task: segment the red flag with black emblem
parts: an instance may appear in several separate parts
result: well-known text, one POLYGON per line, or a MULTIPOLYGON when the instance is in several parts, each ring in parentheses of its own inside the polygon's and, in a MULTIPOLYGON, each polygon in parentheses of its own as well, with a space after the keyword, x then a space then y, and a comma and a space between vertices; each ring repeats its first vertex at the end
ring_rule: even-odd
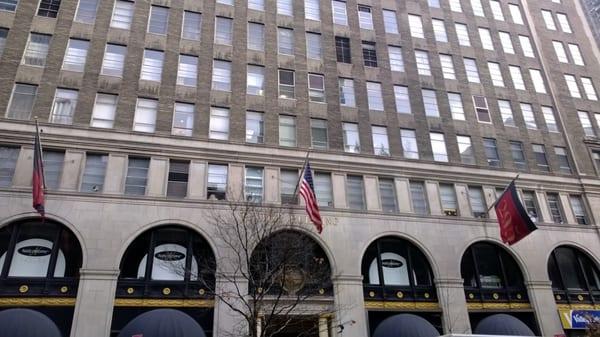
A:
POLYGON ((519 241, 538 228, 533 222, 525 209, 521 203, 513 180, 499 198, 495 204, 495 209, 500 228, 501 239, 505 243, 511 245, 519 241))
POLYGON ((44 189, 45 185, 44 176, 43 161, 41 143, 39 131, 38 126, 36 120, 36 132, 34 144, 33 172, 32 181, 32 191, 33 207, 43 218, 45 215, 45 194, 44 189))

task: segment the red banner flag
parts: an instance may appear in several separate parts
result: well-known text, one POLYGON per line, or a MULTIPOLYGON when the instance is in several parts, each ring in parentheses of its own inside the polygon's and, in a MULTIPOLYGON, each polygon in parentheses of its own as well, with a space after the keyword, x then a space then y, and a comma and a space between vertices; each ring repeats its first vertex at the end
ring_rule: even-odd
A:
POLYGON ((514 181, 512 181, 502 195, 500 196, 495 205, 495 209, 499 224, 501 237, 503 242, 511 245, 519 241, 532 232, 537 229, 537 228, 522 205, 518 196, 514 181))
POLYGON ((36 132, 34 146, 33 171, 32 184, 32 191, 33 207, 43 218, 45 215, 45 198, 44 191, 45 183, 44 178, 43 161, 41 143, 39 131, 38 126, 36 120, 36 132))

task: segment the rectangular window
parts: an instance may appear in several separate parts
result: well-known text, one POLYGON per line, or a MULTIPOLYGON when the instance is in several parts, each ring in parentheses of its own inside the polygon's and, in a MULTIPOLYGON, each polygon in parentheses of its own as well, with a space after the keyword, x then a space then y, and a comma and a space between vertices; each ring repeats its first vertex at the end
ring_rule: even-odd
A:
POLYGON ((542 15, 546 28, 550 30, 556 30, 556 26, 551 12, 548 10, 541 10, 542 15))
POLYGON ((534 86, 534 90, 538 93, 547 94, 546 89, 545 82, 543 78, 540 70, 536 69, 529 69, 530 75, 534 86))
POLYGON ((582 76, 581 78, 581 82, 585 93, 588 100, 590 100, 597 101, 598 99, 596 91, 591 79, 591 78, 582 76))
POLYGON ((140 79, 143 80, 160 82, 161 80, 164 56, 164 52, 160 51, 145 49, 144 52, 143 59, 140 76, 140 79))
POLYGON ((98 93, 96 97, 95 103, 93 108, 91 121, 90 125, 93 127, 106 128, 112 128, 114 123, 116 112, 118 100, 118 95, 98 93))
POLYGON ((372 15, 371 7, 362 5, 358 5, 358 9, 359 27, 362 29, 373 30, 373 26, 372 15))
POLYGON ((422 95, 424 106, 425 111, 425 115, 431 117, 439 117, 439 110, 437 101, 436 92, 435 90, 426 89, 422 89, 422 95))
POLYGON ((519 5, 515 4, 508 4, 510 14, 511 14, 512 21, 516 24, 519 24, 523 25, 524 23, 521 13, 519 5))
POLYGON ((439 189, 441 204, 442 206, 442 210, 446 216, 457 216, 458 207, 457 204, 457 200, 454 185, 450 184, 439 184, 439 189))
POLYGON ((488 166, 493 167, 500 167, 501 165, 499 156, 497 148, 496 140, 491 138, 483 138, 484 151, 488 165, 488 166))
POLYGON ((320 149, 328 149, 328 138, 327 121, 320 119, 310 119, 311 131, 311 143, 313 148, 320 149))
POLYGON ((8 108, 6 117, 9 118, 23 120, 28 120, 30 119, 37 93, 38 86, 36 85, 22 84, 16 83, 13 88, 12 94, 8 108))
POLYGON ((404 158, 415 159, 419 159, 419 154, 415 130, 407 129, 400 129, 400 134, 403 153, 404 158))
POLYGON ((438 42, 448 42, 447 34, 446 31, 444 21, 439 19, 432 19, 432 23, 435 39, 438 42))
POLYGON ((500 21, 505 21, 504 15, 502 9, 500 1, 496 0, 490 0, 490 6, 493 16, 494 19, 500 21))
POLYGON ((556 13, 556 16, 562 31, 566 33, 572 33, 572 31, 566 14, 560 13, 556 13))
POLYGON ((324 80, 324 76, 319 74, 308 74, 309 101, 321 103, 325 103, 325 93, 324 80))
POLYGON ((387 128, 379 126, 373 126, 371 127, 373 146, 375 155, 388 156, 390 155, 389 144, 387 132, 387 128))
MULTIPOLYGON (((64 163, 64 158, 65 152, 63 151, 44 150, 43 153, 44 179, 44 184, 47 189, 58 189, 60 186, 60 181, 63 167, 64 163)), ((0 152, 2 151, 0 148, 0 152)), ((0 158, 2 157, 0 154, 0 158)), ((2 180, 0 177, 0 181, 2 180)))
POLYGON ((459 45, 464 46, 471 46, 467 25, 460 23, 455 23, 455 28, 459 44, 459 45))
POLYGON ((503 87, 505 86, 504 82, 499 63, 493 62, 488 62, 488 67, 490 72, 490 76, 492 80, 493 85, 499 87, 503 87))
POLYGON ((450 108, 450 111, 454 120, 465 120, 465 115, 462 100, 461 94, 459 93, 450 93, 450 92, 446 95, 448 95, 448 99, 450 108))
MULTIPOLYGON (((96 17, 97 10, 98 6, 98 0, 80 0, 77 8, 74 21, 87 24, 94 24, 96 17)), ((13 12, 17 2, 19 1, 14 1, 15 4, 12 10, 13 12)))
POLYGON ((522 112, 526 127, 529 129, 537 129, 537 125, 534 114, 532 105, 527 103, 521 103, 520 106, 522 112))
POLYGON ((264 67, 262 66, 248 65, 247 68, 247 94, 253 95, 264 96, 264 67))
POLYGON ((151 33, 163 35, 166 35, 168 27, 169 8, 157 6, 152 5, 151 7, 148 26, 148 32, 151 33))
POLYGON ((417 15, 408 14, 408 19, 410 30, 411 36, 415 38, 425 38, 422 22, 421 17, 417 15))
POLYGON ((549 165, 547 159, 544 145, 538 144, 532 144, 533 151, 535 156, 537 168, 540 170, 548 172, 550 171, 549 165))
POLYGON ((566 174, 570 174, 572 173, 567 153, 565 147, 560 147, 556 146, 554 147, 556 158, 557 156, 557 161, 559 165, 559 168, 561 172, 566 174))
POLYGON ((537 222, 538 214, 538 210, 536 198, 535 193, 534 191, 527 191, 523 190, 522 193, 523 206, 524 206, 529 216, 532 220, 533 222, 537 222))
POLYGON ((320 0, 304 0, 305 16, 306 19, 311 20, 320 21, 320 0))
POLYGON ((373 67, 377 67, 378 65, 377 60, 377 56, 375 43, 366 41, 362 41, 361 45, 362 49, 364 64, 366 66, 373 67))
POLYGON ((445 142, 444 135, 441 133, 430 132, 430 138, 433 156, 434 161, 448 162, 448 157, 445 142))
POLYGON ((462 11, 462 7, 460 1, 461 0, 449 0, 449 3, 451 11, 461 13, 462 11))
POLYGON ((317 200, 317 204, 321 207, 333 207, 333 198, 331 177, 330 173, 316 172, 314 174, 314 181, 315 195, 317 200))
POLYGON ((511 155, 513 162, 514 167, 518 170, 525 170, 527 169, 527 165, 523 149, 523 146, 521 142, 517 141, 510 141, 509 143, 510 145, 511 155))
POLYGON ((572 58, 575 64, 578 65, 583 66, 585 65, 579 46, 575 44, 568 43, 568 47, 572 58))
POLYGON ((347 187, 347 197, 348 207, 351 209, 358 209, 360 210, 365 209, 365 200, 364 191, 363 176, 358 176, 348 175, 346 179, 347 187))
POLYGON ((481 0, 471 0, 471 5, 473 12, 475 16, 485 17, 485 16, 482 3, 481 4, 481 0))
POLYGON ((245 197, 246 201, 256 202, 258 203, 262 202, 263 198, 263 192, 264 188, 263 181, 263 167, 245 167, 245 180, 244 187, 245 197))
POLYGON ((185 198, 187 195, 188 184, 189 174, 189 162, 185 161, 169 160, 169 167, 167 189, 166 197, 181 198, 185 198))
POLYGON ((278 0, 276 1, 277 9, 277 14, 288 16, 293 16, 293 1, 291 0, 278 0))
POLYGON ((535 58, 535 56, 531 42, 528 36, 519 35, 519 43, 520 41, 522 51, 524 56, 528 57, 535 58))
POLYGON ((279 146, 285 146, 292 147, 296 146, 296 119, 291 116, 285 116, 281 115, 283 116, 279 116, 279 146))
POLYGON ((510 66, 509 64, 509 69, 511 76, 512 81, 515 88, 515 89, 522 90, 526 90, 524 82, 522 76, 520 68, 517 66, 510 66))
POLYGON ((340 105, 345 106, 351 107, 355 107, 355 98, 354 83, 353 79, 341 78, 338 79, 339 87, 340 101, 340 105))
POLYGON ((181 36, 183 39, 187 39, 197 41, 201 41, 201 33, 202 17, 201 13, 192 12, 188 11, 184 11, 183 16, 182 31, 181 36))
POLYGON ((282 204, 297 204, 298 202, 296 192, 296 186, 298 182, 298 170, 282 169, 280 171, 280 196, 282 204))
POLYGON ((0 27, 0 56, 2 55, 6 45, 6 42, 9 29, 0 27))
POLYGON ((546 195, 548 206, 550 213, 553 222, 556 223, 562 224, 564 220, 561 207, 559 196, 557 193, 546 193, 546 195))
POLYGON ((131 24, 133 19, 134 8, 135 6, 134 2, 129 1, 117 0, 115 2, 111 20, 110 27, 128 30, 131 28, 131 24))
POLYGON ((172 128, 172 134, 179 136, 192 136, 193 132, 194 122, 194 112, 195 108, 194 104, 190 104, 178 102, 175 102, 174 108, 174 112, 172 128))
POLYGON ((428 6, 434 8, 439 8, 441 7, 440 2, 440 0, 428 0, 428 6))
POLYGON ((231 62, 227 61, 217 60, 213 60, 212 85, 212 90, 227 91, 231 91, 231 62))
POLYGON ((196 56, 187 55, 179 54, 179 60, 177 74, 177 85, 181 85, 185 86, 196 87, 198 74, 197 70, 198 64, 198 57, 196 56))
POLYGON ((584 131, 585 136, 593 137, 596 135, 595 134, 588 112, 584 111, 577 111, 579 119, 580 122, 584 131))
POLYGON ((429 63, 428 52, 426 51, 419 50, 415 50, 415 56, 418 74, 424 76, 431 76, 430 66, 429 63))
POLYGON ((482 96, 473 96, 473 101, 478 121, 484 123, 491 123, 491 118, 486 98, 482 96))
POLYGON ((248 24, 247 41, 247 47, 249 50, 260 51, 264 51, 265 40, 264 33, 264 25, 259 23, 255 23, 249 22, 248 24))
POLYGON ((366 82, 367 93, 368 97, 368 106, 370 110, 384 111, 382 94, 381 87, 381 83, 371 82, 366 82))
POLYGON ((395 34, 399 34, 398 27, 396 12, 391 10, 384 10, 386 9, 382 10, 384 24, 384 28, 386 33, 395 34))
POLYGON ((41 0, 38 8, 37 15, 47 17, 56 18, 59 10, 61 1, 59 0, 41 0))
POLYGON ((411 199, 413 211, 417 214, 424 215, 430 214, 429 213, 427 199, 424 183, 415 181, 409 181, 410 189, 411 199))
POLYGON ((0 146, 0 187, 9 187, 11 186, 20 150, 19 148, 8 147, 0 146))
POLYGON ((128 159, 128 166, 124 190, 124 194, 129 195, 145 195, 146 190, 148 173, 149 169, 150 159, 146 158, 130 157, 128 159))
POLYGON ((233 0, 216 0, 216 2, 222 4, 226 5, 230 5, 233 6, 234 2, 233 0))
POLYGON ((227 140, 229 135, 229 109, 225 108, 211 107, 210 113, 209 132, 209 138, 212 139, 223 140, 227 140))
POLYGON ((511 126, 515 127, 516 126, 512 110, 510 101, 504 100, 498 100, 498 107, 501 114, 501 117, 505 126, 511 126))
POLYGON ((48 54, 50 41, 52 36, 43 34, 30 33, 28 42, 23 55, 22 64, 34 66, 38 66, 43 67, 46 63, 46 59, 48 54))
POLYGON ((390 62, 390 69, 393 71, 403 72, 405 71, 403 59, 402 51, 401 47, 392 46, 388 46, 388 54, 390 62))
POLYGON ((592 151, 592 158, 595 164, 597 172, 600 171, 600 152, 598 151, 592 151))
POLYGON ((306 41, 307 57, 311 59, 322 60, 321 34, 306 32, 306 41))
POLYGON ((126 46, 111 44, 107 44, 105 51, 101 70, 101 74, 109 76, 122 77, 124 67, 124 63, 127 50, 126 46))
POLYGON ((280 27, 277 29, 278 33, 278 53, 286 55, 294 55, 294 34, 292 29, 282 28, 280 27))
POLYGON ((15 11, 19 1, 17 0, 4 0, 0 1, 0 11, 8 11, 13 12, 15 11))
POLYGON ((343 123, 343 134, 344 148, 345 152, 356 153, 360 153, 360 141, 358 129, 358 125, 354 123, 343 123))
POLYGON ((295 99, 295 78, 293 70, 289 70, 279 69, 279 98, 295 99))
POLYGON ((136 106, 133 127, 133 131, 145 132, 149 132, 151 133, 155 131, 156 120, 157 114, 158 104, 158 100, 152 99, 144 99, 138 98, 136 106))
POLYGON ((581 98, 582 97, 579 90, 576 80, 575 76, 567 74, 564 74, 564 78, 565 80, 570 93, 571 97, 577 98, 581 98))
POLYGON ((450 55, 443 54, 439 54, 440 61, 442 69, 444 79, 449 79, 454 80, 456 79, 453 61, 452 56, 450 55))
POLYGON ((226 198, 227 187, 228 167, 227 165, 212 164, 208 164, 207 185, 207 199, 212 200, 225 200, 226 198))
POLYGON ((62 124, 71 125, 73 121, 73 117, 77 103, 78 97, 78 90, 72 90, 64 89, 56 88, 55 95, 51 112, 50 117, 50 122, 55 123, 62 124))
POLYGON ((221 17, 216 17, 215 24, 215 32, 214 43, 224 45, 232 45, 233 31, 233 20, 229 18, 221 17))
POLYGON ((85 167, 82 178, 80 189, 81 192, 102 192, 104 183, 106 170, 108 159, 108 155, 102 154, 94 154, 86 153, 85 167))
POLYGON ((258 112, 246 111, 246 142, 249 143, 261 144, 264 143, 264 113, 258 112))
POLYGON ((468 186, 468 193, 470 205, 471 207, 472 215, 477 218, 487 218, 487 209, 482 188, 474 186, 468 186))
POLYGON ((475 83, 480 83, 480 80, 477 66, 476 61, 475 59, 467 58, 463 58, 463 60, 467 77, 468 82, 475 83))
POLYGON ((334 24, 342 25, 344 26, 348 26, 347 14, 346 3, 343 1, 332 0, 332 15, 334 24))
POLYGON ((460 155, 462 164, 468 164, 472 165, 476 164, 474 152, 472 145, 470 136, 464 136, 456 135, 459 151, 460 155))
POLYGON ((483 49, 494 51, 494 48, 491 36, 489 29, 485 28, 478 28, 478 30, 483 49))
POLYGON ((411 112, 410 98, 408 92, 408 87, 395 85, 394 88, 394 92, 396 109, 397 113, 403 113, 410 114, 411 112))
POLYGON ((347 63, 351 63, 351 59, 350 40, 349 38, 336 36, 335 39, 336 51, 337 61, 340 62, 347 63))
POLYGON ((559 61, 560 62, 564 63, 568 63, 569 62, 563 45, 562 42, 558 41, 552 41, 552 44, 556 54, 559 61))
POLYGON ((501 44, 504 52, 507 53, 511 54, 515 54, 514 47, 509 33, 500 31, 499 34, 501 44))
POLYGON ((379 178, 379 188, 381 205, 384 212, 395 213, 398 211, 396 197, 394 180, 387 178, 379 178))
POLYGON ((547 129, 550 132, 559 132, 558 128, 552 107, 547 106, 543 106, 541 107, 547 129))
POLYGON ((578 224, 586 225, 589 223, 588 220, 586 209, 582 198, 580 195, 570 195, 569 198, 571 206, 572 209, 576 220, 578 224))

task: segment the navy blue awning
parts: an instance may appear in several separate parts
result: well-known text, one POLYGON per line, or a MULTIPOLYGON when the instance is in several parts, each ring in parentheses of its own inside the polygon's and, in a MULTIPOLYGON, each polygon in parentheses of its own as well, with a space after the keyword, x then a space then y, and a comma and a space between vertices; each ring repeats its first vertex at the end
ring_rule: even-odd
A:
POLYGON ((480 321, 474 331, 475 334, 496 335, 525 336, 535 336, 532 330, 524 323, 516 317, 506 314, 496 314, 489 316, 480 321))
POLYGON ((138 335, 145 337, 204 337, 206 336, 200 325, 192 318, 188 315, 180 311, 172 309, 158 309, 146 312, 140 315, 128 323, 119 333, 118 337, 130 337, 138 335))
POLYGON ((20 308, 14 308, 0 311, 0 337, 62 337, 61 332, 53 321, 45 315, 35 310, 20 308))
POLYGON ((381 322, 374 331, 373 337, 437 337, 440 335, 437 329, 425 319, 419 316, 411 314, 399 314, 390 317, 381 322))

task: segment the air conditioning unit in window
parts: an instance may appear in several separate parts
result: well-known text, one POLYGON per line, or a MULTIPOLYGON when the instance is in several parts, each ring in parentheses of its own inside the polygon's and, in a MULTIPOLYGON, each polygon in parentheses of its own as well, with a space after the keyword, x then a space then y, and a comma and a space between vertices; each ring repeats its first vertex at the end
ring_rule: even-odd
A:
POLYGON ((473 216, 477 218, 487 218, 487 213, 485 212, 473 212, 473 216))
POLYGON ((298 199, 296 195, 284 194, 282 194, 281 197, 281 203, 285 205, 286 204, 290 205, 294 205, 298 204, 298 199))
POLYGON ((457 216, 457 210, 455 209, 444 209, 444 214, 447 216, 457 216))

